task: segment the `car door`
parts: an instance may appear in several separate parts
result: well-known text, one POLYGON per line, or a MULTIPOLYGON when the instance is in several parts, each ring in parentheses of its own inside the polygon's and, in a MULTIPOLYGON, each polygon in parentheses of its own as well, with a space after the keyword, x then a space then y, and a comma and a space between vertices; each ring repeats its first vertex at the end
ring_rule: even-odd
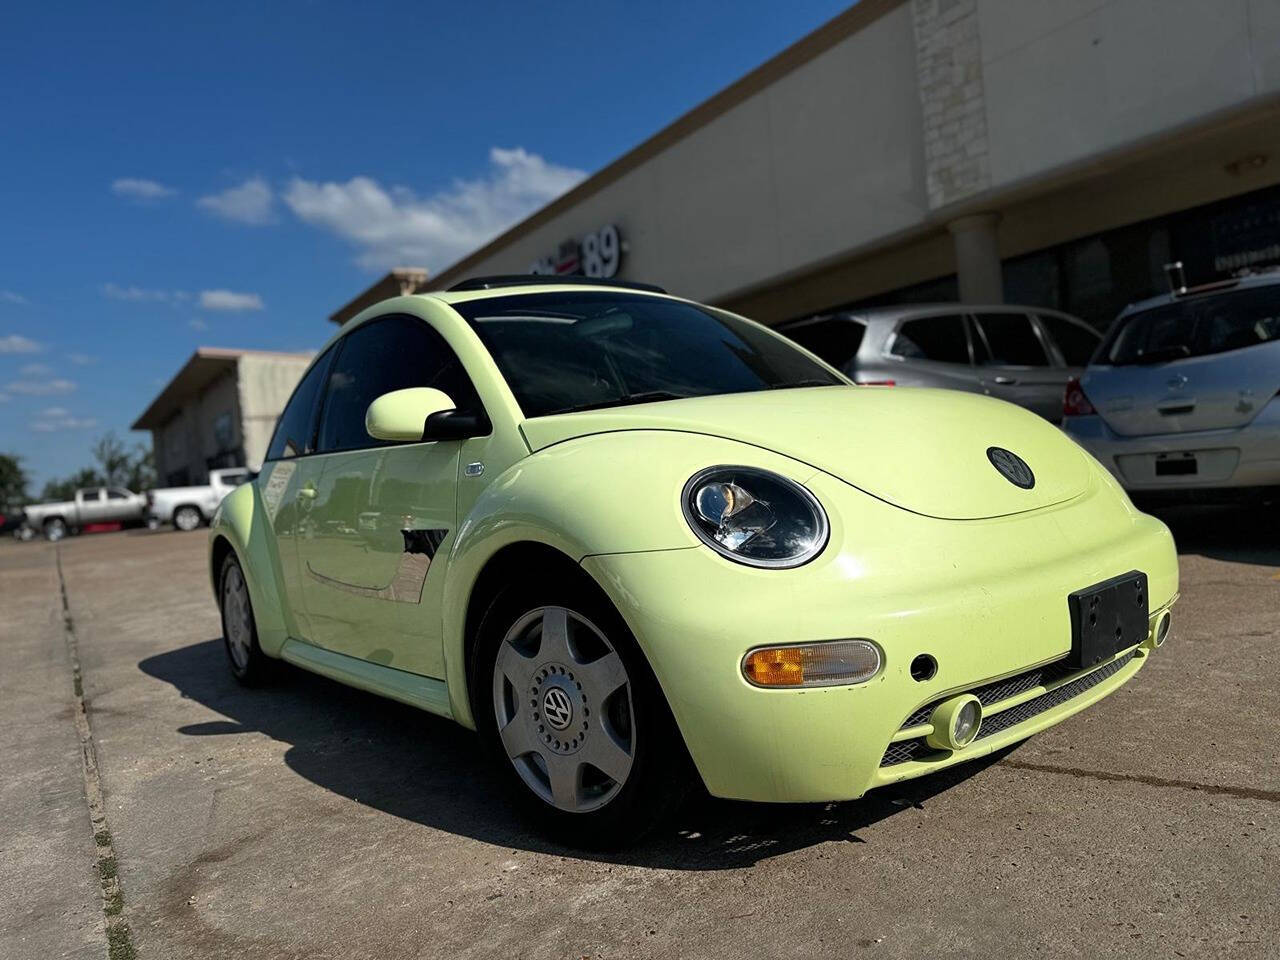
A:
POLYGON ((310 641, 329 650, 417 674, 443 677, 441 613, 426 582, 430 575, 444 576, 433 561, 446 553, 456 526, 456 501, 461 441, 393 443, 371 439, 364 428, 368 405, 385 393, 411 387, 435 387, 450 395, 461 409, 473 409, 480 403, 455 354, 431 326, 417 318, 395 315, 363 323, 342 340, 329 374, 317 438, 319 470, 309 512, 307 534, 298 538, 300 582, 311 633, 310 641))
POLYGON ((105 490, 101 488, 90 488, 77 492, 77 505, 78 521, 80 525, 84 525, 102 522, 106 512, 105 490))
POLYGON ((1052 352, 1056 350, 1058 362, 1066 368, 1065 373, 1067 378, 1079 378, 1100 344, 1101 334, 1083 322, 1070 317, 1051 313, 1039 312, 1035 315, 1045 339, 1052 352))
POLYGON ((315 455, 315 434, 327 371, 335 352, 331 347, 311 367, 299 382, 278 421, 257 481, 259 501, 273 534, 280 569, 281 589, 286 602, 289 630, 298 639, 309 639, 311 631, 305 613, 298 569, 298 540, 308 529, 312 498, 305 491, 315 491, 314 475, 319 469, 319 461, 315 455))
POLYGON ((111 522, 123 522, 137 519, 140 515, 140 510, 136 500, 130 492, 119 488, 109 488, 105 490, 106 498, 104 513, 104 520, 111 522))
POLYGON ((1030 316, 1022 312, 992 312, 972 313, 975 332, 975 362, 978 366, 983 390, 989 395, 1010 401, 1031 410, 1053 422, 1060 422, 1062 414, 1062 402, 1067 376, 1066 368, 1054 364, 1030 316))

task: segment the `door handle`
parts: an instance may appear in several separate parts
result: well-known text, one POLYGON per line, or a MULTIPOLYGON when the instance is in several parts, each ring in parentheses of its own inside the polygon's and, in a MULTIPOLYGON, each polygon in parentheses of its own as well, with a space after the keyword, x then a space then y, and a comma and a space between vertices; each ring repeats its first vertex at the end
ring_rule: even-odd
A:
POLYGON ((993 382, 998 385, 1014 385, 1018 382, 1015 378, 1003 375, 998 375, 993 378, 993 382))
POLYGON ((314 500, 317 495, 317 489, 311 486, 307 486, 299 489, 296 494, 296 497, 301 500, 314 500))

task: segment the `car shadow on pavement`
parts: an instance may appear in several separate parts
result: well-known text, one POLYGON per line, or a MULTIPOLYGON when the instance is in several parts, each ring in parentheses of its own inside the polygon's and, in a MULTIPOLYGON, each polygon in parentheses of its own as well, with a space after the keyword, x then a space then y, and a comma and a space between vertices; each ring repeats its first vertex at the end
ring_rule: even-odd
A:
POLYGON ((493 844, 558 855, 667 869, 712 870, 748 866, 776 855, 830 841, 862 843, 857 831, 926 801, 995 762, 1008 751, 926 778, 877 790, 861 800, 837 804, 771 805, 724 801, 698 791, 670 827, 631 849, 598 853, 564 848, 542 838, 503 801, 504 786, 490 767, 476 735, 448 721, 284 664, 279 681, 263 689, 243 689, 229 677, 221 638, 151 656, 138 664, 144 673, 173 685, 178 691, 228 718, 184 726, 178 732, 194 737, 227 737, 256 731, 289 745, 284 760, 291 770, 323 788, 389 814, 441 830, 493 844))
POLYGON ((1155 508, 1151 511, 1169 526, 1180 554, 1194 554, 1225 561, 1280 567, 1280 503, 1270 503, 1170 506, 1155 508))

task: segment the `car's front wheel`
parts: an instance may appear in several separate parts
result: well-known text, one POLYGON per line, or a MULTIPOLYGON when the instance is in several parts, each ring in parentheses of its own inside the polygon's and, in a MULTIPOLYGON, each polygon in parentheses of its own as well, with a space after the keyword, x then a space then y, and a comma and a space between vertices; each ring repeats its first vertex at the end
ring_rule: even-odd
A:
POLYGON ((66 537, 68 533, 68 528, 66 523, 61 517, 55 517, 46 521, 43 526, 43 530, 46 540, 53 542, 60 541, 66 537))
POLYGON ((233 676, 243 685, 253 686, 269 678, 275 663, 263 653, 259 645, 249 592, 240 564, 235 555, 229 553, 223 561, 220 576, 219 602, 223 629, 224 643, 233 676))
POLYGON ((174 526, 179 530, 186 532, 194 530, 202 523, 203 518, 199 510, 195 506, 185 505, 175 510, 173 517, 174 526))
POLYGON ((607 601, 584 589, 536 589, 510 591, 491 608, 482 625, 476 682, 486 684, 488 697, 477 696, 477 724, 524 807, 549 831, 568 843, 586 846, 615 846, 636 840, 674 810, 694 777, 678 732, 658 685, 626 626, 607 601))

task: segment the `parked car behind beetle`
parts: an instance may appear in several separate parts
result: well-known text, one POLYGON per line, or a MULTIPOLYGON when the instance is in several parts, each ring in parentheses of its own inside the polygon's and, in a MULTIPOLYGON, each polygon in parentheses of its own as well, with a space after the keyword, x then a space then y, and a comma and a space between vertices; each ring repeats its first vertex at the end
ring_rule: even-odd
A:
POLYGON ((120 523, 136 523, 141 521, 146 504, 145 497, 125 489, 112 487, 78 489, 72 501, 31 505, 23 508, 27 526, 33 530, 42 532, 47 540, 56 541, 70 533, 77 533, 84 527, 91 524, 120 523))
POLYGON ((1105 464, 1133 494, 1239 494, 1280 486, 1280 300, 1280 274, 1268 274, 1166 294, 1129 307, 1121 313, 1094 362, 1068 388, 1064 402, 1064 430, 1105 464))
POLYGON ((1099 333, 1079 319, 1053 310, 1013 306, 965 306, 954 304, 896 306, 810 318, 782 325, 777 329, 860 383, 951 388, 985 394, 1018 404, 1056 423, 1061 419, 1062 390, 1073 375, 1077 377, 1100 342, 1099 333))
POLYGON ((148 524, 154 527, 169 522, 179 530, 188 531, 193 530, 210 519, 225 496, 237 486, 252 478, 255 474, 244 466, 210 471, 208 484, 204 485, 157 489, 146 493, 148 524))

